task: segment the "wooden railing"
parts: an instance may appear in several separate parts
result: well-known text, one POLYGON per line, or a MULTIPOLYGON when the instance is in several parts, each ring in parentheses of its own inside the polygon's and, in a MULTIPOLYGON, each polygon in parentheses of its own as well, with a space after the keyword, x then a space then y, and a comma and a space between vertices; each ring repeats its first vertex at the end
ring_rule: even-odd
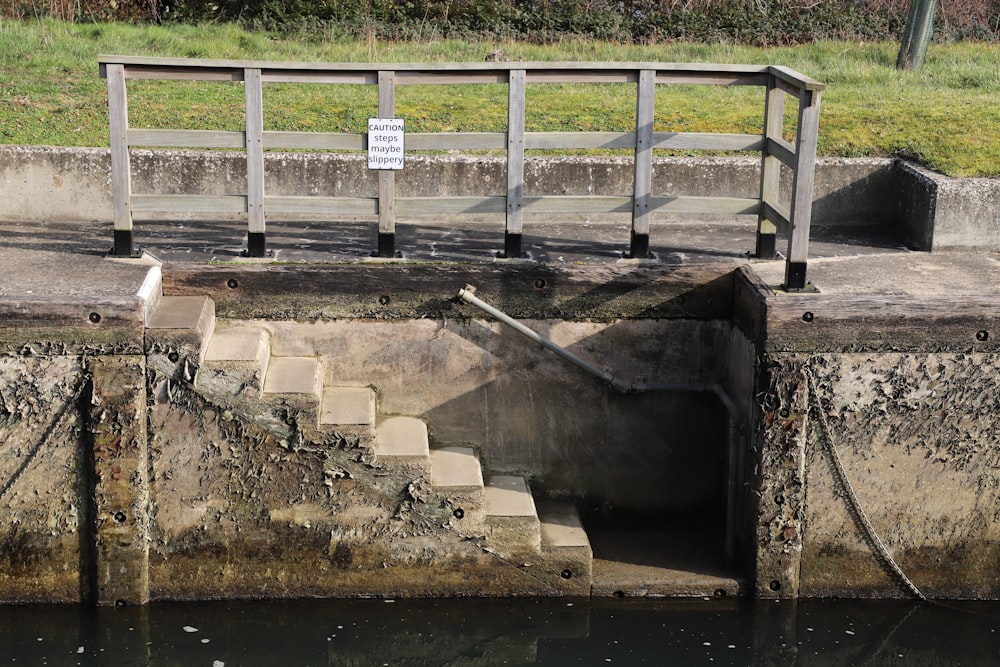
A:
POLYGON ((266 251, 265 221, 267 212, 378 216, 378 255, 393 256, 396 215, 476 213, 498 213, 506 215, 504 250, 507 257, 520 257, 524 212, 593 214, 632 211, 630 255, 639 258, 648 256, 651 215, 657 212, 758 215, 756 256, 774 259, 778 229, 788 235, 785 288, 803 289, 805 285, 820 97, 825 85, 784 67, 661 63, 526 63, 388 64, 259 62, 100 56, 100 72, 108 80, 114 221, 114 255, 134 254, 132 212, 191 211, 245 214, 248 223, 247 254, 262 257, 266 251), (395 116, 395 87, 405 84, 498 84, 507 86, 508 119, 506 132, 407 133, 405 151, 446 150, 496 150, 506 152, 506 196, 396 197, 395 171, 379 170, 377 198, 266 196, 264 184, 264 150, 366 151, 369 139, 365 133, 297 132, 264 131, 263 83, 371 84, 378 87, 378 119, 395 116), (125 84, 128 79, 157 79, 244 82, 245 126, 237 132, 130 128, 125 84), (235 196, 150 195, 132 193, 129 148, 134 146, 155 147, 237 148, 246 151, 246 194, 235 196), (635 132, 525 132, 526 86, 530 83, 636 83, 635 132), (761 134, 715 134, 654 131, 654 102, 656 85, 687 84, 760 86, 765 92, 765 119, 761 134), (596 149, 632 149, 634 157, 634 191, 618 196, 525 196, 524 151, 532 149, 596 149), (652 192, 653 152, 657 149, 759 152, 763 155, 759 198, 685 196, 652 192), (793 142, 782 138, 786 95, 799 101, 793 142), (790 204, 781 203, 781 164, 791 172, 790 204))

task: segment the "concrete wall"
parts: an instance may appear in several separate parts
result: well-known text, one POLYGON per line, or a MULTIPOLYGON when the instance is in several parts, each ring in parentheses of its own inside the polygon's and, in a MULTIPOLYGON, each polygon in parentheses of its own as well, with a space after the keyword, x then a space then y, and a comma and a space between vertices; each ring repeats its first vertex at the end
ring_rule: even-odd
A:
MULTIPOLYGON (((872 224, 892 226, 906 236, 916 249, 1000 249, 1000 183, 991 179, 952 179, 905 162, 888 159, 823 158, 817 162, 813 224, 872 224)), ((110 157, 107 149, 18 146, 0 146, 0 219, 16 221, 111 221, 110 157)), ((244 190, 245 164, 239 152, 137 150, 133 152, 133 190, 138 193, 241 194, 244 190)), ((267 155, 266 174, 268 194, 311 196, 373 196, 378 188, 361 155, 278 153, 267 155)), ((400 196, 441 196, 459 194, 499 195, 504 191, 505 173, 501 157, 445 156, 408 156, 406 169, 396 176, 400 196)), ((759 191, 759 161, 755 158, 675 158, 656 159, 654 170, 654 191, 689 195, 755 197, 759 191)), ((527 194, 628 194, 631 190, 632 160, 622 157, 535 157, 526 163, 527 194)), ((175 214, 156 214, 160 218, 179 217, 175 214)), ((791 179, 783 178, 786 191, 791 179)))
POLYGON ((802 556, 800 594, 806 596, 885 596, 901 590, 900 584, 882 566, 859 531, 843 499, 842 487, 829 462, 828 440, 832 438, 858 500, 903 572, 928 596, 974 598, 1000 596, 996 574, 1000 565, 1000 526, 996 521, 1000 483, 1000 425, 994 417, 1000 408, 996 384, 1000 362, 997 354, 879 354, 818 355, 809 359, 819 400, 825 407, 831 434, 812 426, 806 454, 807 490, 804 517, 807 535, 802 556))
MULTIPOLYGON (((0 220, 105 221, 111 220, 110 158, 108 149, 0 146, 0 220)), ((826 159, 818 161, 815 191, 814 224, 895 224, 898 211, 894 198, 885 196, 898 188, 892 159, 826 159)), ((140 193, 243 194, 245 163, 239 152, 135 150, 133 154, 133 192, 140 193)), ((377 188, 372 173, 366 169, 364 156, 308 153, 268 154, 266 164, 267 192, 271 195, 374 196, 377 188)), ((505 168, 501 157, 445 156, 407 156, 406 168, 396 176, 400 196, 429 196, 463 194, 499 195, 505 191, 505 168)), ((537 157, 528 159, 525 170, 526 194, 578 195, 630 194, 632 179, 632 161, 623 157, 595 157, 581 158, 537 157)), ((657 158, 654 169, 654 191, 701 196, 757 197, 759 193, 759 160, 755 158, 676 158, 657 158)))
MULTIPOLYGON (((451 509, 431 501, 418 472, 380 469, 344 432, 294 443, 268 430, 267 424, 212 403, 173 372, 168 349, 148 343, 144 356, 134 342, 144 334, 122 326, 121 343, 100 348, 79 336, 47 347, 40 326, 26 330, 3 319, 0 328, 0 552, 0 602, 70 602, 87 598, 105 605, 168 598, 399 594, 586 594, 589 586, 530 559, 508 567, 452 526, 451 509), (533 567, 526 578, 519 567, 533 567)), ((437 318, 257 321, 271 330, 273 355, 322 355, 328 384, 377 386, 381 413, 420 416, 429 424, 433 445, 474 444, 487 470, 525 473, 538 494, 588 499, 603 508, 702 516, 722 530, 726 414, 722 405, 708 395, 645 394, 619 395, 558 357, 498 325, 469 317, 470 307, 457 305, 437 318)), ((724 382, 731 327, 727 321, 647 316, 625 321, 537 320, 528 323, 578 354, 632 382, 724 382)), ((585 291, 598 301, 608 297, 559 275, 548 282, 555 303, 585 291)), ((671 293, 655 280, 637 279, 636 306, 648 313, 643 298, 670 299, 671 293)), ((56 332, 76 320, 57 312, 46 321, 56 332)), ((681 273, 669 289, 686 291, 688 278, 681 273)), ((355 293, 354 304, 368 308, 371 294, 355 293)), ((406 266, 382 269, 411 274, 406 266)))
MULTIPOLYGON (((518 297, 538 291, 529 274, 510 268, 464 268, 481 278, 483 297, 513 311, 573 351, 629 380, 724 383, 743 417, 737 466, 747 481, 738 497, 747 520, 740 540, 754 592, 761 597, 908 595, 848 503, 852 493, 899 568, 930 598, 1000 598, 997 518, 1000 508, 996 375, 1000 374, 1000 340, 975 334, 994 325, 972 309, 956 315, 948 298, 922 300, 913 312, 891 308, 859 318, 838 294, 768 296, 744 269, 709 292, 731 299, 683 299, 684 309, 713 304, 714 311, 651 311, 645 299, 664 304, 691 292, 690 280, 719 280, 705 268, 694 276, 663 269, 637 277, 602 275, 603 294, 572 268, 547 278, 548 299, 518 297), (580 318, 540 318, 526 303, 542 308, 582 307, 580 318), (849 492, 833 461, 834 450, 852 487, 849 492), (814 323, 801 318, 804 303, 819 316, 814 323)), ((142 332, 122 325, 115 345, 102 333, 100 348, 78 336, 48 347, 38 344, 40 327, 22 330, 5 318, 0 331, 9 342, 0 361, 0 600, 72 601, 88 594, 105 603, 161 597, 256 594, 362 593, 376 573, 346 568, 427 544, 472 560, 458 578, 489 572, 464 541, 437 536, 438 509, 366 484, 375 469, 350 447, 330 441, 297 446, 211 402, 153 362, 139 351, 142 332), (267 576, 247 564, 265 561, 283 569, 267 576), (217 579, 198 575, 205 562, 219 563, 217 579), (406 521, 388 524, 375 516, 392 516, 403 508, 406 521), (329 473, 349 482, 331 489, 329 473)), ((382 412, 424 417, 435 445, 475 443, 488 469, 525 472, 540 492, 583 497, 617 507, 709 517, 722 492, 725 465, 723 411, 705 396, 616 395, 550 353, 472 314, 470 307, 430 298, 419 267, 381 267, 378 275, 395 300, 406 283, 410 300, 399 297, 400 318, 373 316, 365 279, 345 285, 345 270, 364 277, 373 267, 311 268, 287 313, 313 313, 309 289, 326 294, 333 316, 257 320, 273 332, 273 354, 324 356, 328 383, 378 386, 382 412), (353 304, 328 289, 331 284, 355 291, 353 304), (336 316, 367 308, 368 317, 336 316)), ((219 282, 223 312, 241 312, 255 284, 281 287, 295 267, 221 267, 170 285, 177 292, 219 282), (239 289, 226 286, 232 271, 242 271, 239 289)), ((425 571, 399 570, 393 586, 426 581, 425 591, 457 591, 464 582, 424 579, 425 571)), ((522 591, 512 579, 489 591, 522 591)))

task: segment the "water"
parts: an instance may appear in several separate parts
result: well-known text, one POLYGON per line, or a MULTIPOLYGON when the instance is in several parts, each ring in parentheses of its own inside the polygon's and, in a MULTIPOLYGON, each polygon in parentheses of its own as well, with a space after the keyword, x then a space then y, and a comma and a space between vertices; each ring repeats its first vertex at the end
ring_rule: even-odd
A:
POLYGON ((445 665, 915 665, 999 665, 1000 657, 1000 603, 955 603, 948 606, 888 601, 836 601, 762 602, 714 598, 701 600, 397 600, 177 603, 152 605, 147 608, 98 609, 78 607, 0 607, 0 665, 171 665, 229 667, 248 665, 440 666, 445 665))

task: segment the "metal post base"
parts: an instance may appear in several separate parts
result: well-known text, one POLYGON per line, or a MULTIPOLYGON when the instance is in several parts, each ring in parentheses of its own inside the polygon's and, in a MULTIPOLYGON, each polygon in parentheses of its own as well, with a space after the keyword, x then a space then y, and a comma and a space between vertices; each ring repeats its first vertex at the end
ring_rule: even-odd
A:
POLYGON ((390 258, 395 256, 395 234, 387 233, 378 233, 378 257, 390 258))
POLYGON ((246 256, 251 257, 263 257, 267 255, 266 246, 266 237, 265 233, 260 233, 248 232, 247 239, 247 243, 246 256))
POLYGON ((755 257, 759 259, 772 260, 777 257, 776 242, 776 234, 762 234, 758 233, 756 237, 756 250, 755 257))
POLYGON ((633 231, 631 235, 629 258, 636 259, 644 259, 649 257, 649 234, 637 234, 633 231))
POLYGON ((505 238, 504 257, 509 259, 522 257, 522 234, 505 233, 505 238))
POLYGON ((133 230, 114 230, 113 245, 108 256, 119 257, 136 258, 141 256, 142 251, 134 246, 133 230))
POLYGON ((801 291, 806 289, 806 278, 807 262, 787 262, 786 267, 784 288, 788 291, 801 291))

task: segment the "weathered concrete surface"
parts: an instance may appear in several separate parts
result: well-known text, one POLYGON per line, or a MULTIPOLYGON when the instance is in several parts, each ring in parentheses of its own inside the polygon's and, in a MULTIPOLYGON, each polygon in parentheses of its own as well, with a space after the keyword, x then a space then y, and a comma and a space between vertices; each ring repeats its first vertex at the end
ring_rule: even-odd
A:
MULTIPOLYGON (((914 248, 925 250, 969 249, 1000 250, 1000 210, 995 179, 953 179, 899 160, 827 158, 817 161, 812 225, 866 224, 895 229, 905 234, 914 248)), ((0 220, 44 222, 58 221, 93 222, 111 221, 110 160, 108 149, 0 146, 0 199, 6 202, 0 220)), ((132 151, 134 192, 153 194, 243 194, 246 162, 238 153, 219 151, 136 151, 132 151)), ((266 174, 269 194, 296 196, 375 196, 376 182, 360 154, 273 153, 267 155, 266 174)), ((406 169, 397 176, 398 196, 501 195, 505 181, 503 161, 499 156, 408 156, 406 169)), ((526 194, 608 195, 631 192, 632 160, 618 157, 536 157, 525 162, 526 194)), ((759 193, 759 158, 692 158, 674 157, 655 160, 654 191, 703 196, 757 197, 759 193)), ((146 215, 166 219, 203 221, 203 213, 146 215)), ((270 220, 286 220, 289 216, 272 215, 270 220)), ((603 215, 603 223, 616 218, 603 215)), ((239 216, 217 218, 239 220, 239 216)))
POLYGON ((28 355, 105 354, 141 354, 144 328, 144 301, 138 298, 94 298, 0 297, 0 317, 6 325, 0 329, 0 353, 28 355))
MULTIPOLYGON (((493 470, 530 473, 543 492, 578 495, 594 513, 656 502, 664 517, 674 510, 697 514, 697 495, 681 484, 700 478, 720 517, 722 407, 703 399, 602 395, 600 385, 455 301, 452 293, 471 281, 485 298, 630 380, 723 382, 734 397, 743 421, 737 462, 750 485, 738 498, 748 516, 739 538, 750 589, 730 577, 726 586, 767 596, 902 595, 853 522, 829 466, 811 381, 862 505, 901 567, 926 594, 943 597, 996 597, 997 462, 993 460, 997 334, 996 255, 902 252, 847 246, 839 255, 810 263, 820 294, 786 294, 767 288, 780 281, 782 263, 757 263, 732 275, 733 265, 633 265, 556 267, 532 264, 166 267, 165 286, 173 294, 213 294, 224 317, 255 321, 273 332, 271 352, 328 358, 327 380, 379 386, 382 410, 427 417, 433 444, 476 444, 493 470), (565 463, 572 437, 587 453, 565 463)), ((147 313, 131 268, 121 273, 128 291, 97 290, 102 299, 124 298, 118 336, 102 343, 100 327, 58 299, 56 314, 4 320, 0 417, 0 581, 5 599, 67 601, 97 591, 97 510, 86 503, 99 490, 84 474, 97 435, 113 423, 92 411, 88 369, 121 363, 134 386, 145 351, 149 430, 149 597, 372 594, 372 581, 384 582, 386 594, 464 594, 470 585, 492 594, 581 592, 580 578, 561 575, 583 562, 531 553, 502 563, 456 521, 447 498, 430 490, 426 470, 392 468, 368 455, 350 430, 294 436, 298 407, 267 405, 268 419, 212 401, 192 390, 184 360, 198 360, 197 342, 161 342, 140 327, 147 313), (24 346, 51 326, 73 328, 75 344, 24 346), (50 432, 34 455, 32 434, 50 432), (54 503, 51 495, 64 486, 74 490, 54 503)), ((45 280, 9 269, 2 287, 16 301, 45 280)), ((97 257, 88 269, 52 288, 84 290, 97 257)), ((119 382, 96 385, 93 395, 111 397, 119 382)))
POLYGON ((999 591, 996 523, 1000 469, 995 453, 997 396, 996 289, 989 279, 997 264, 991 256, 954 255, 948 267, 919 256, 859 272, 871 259, 845 259, 819 263, 817 274, 832 288, 815 295, 770 293, 766 281, 748 274, 737 281, 737 325, 755 344, 760 372, 754 393, 757 412, 754 444, 760 468, 754 476, 757 509, 749 512, 757 526, 757 591, 767 585, 768 563, 790 565, 788 580, 799 596, 900 597, 910 595, 848 503, 851 494, 832 466, 831 447, 838 453, 857 502, 900 570, 925 596, 943 598, 996 598, 999 591), (970 284, 983 288, 970 296, 970 284))
POLYGON ((590 576, 565 578, 566 562, 528 549, 505 558, 486 548, 480 533, 466 533, 444 498, 434 493, 425 475, 374 460, 357 441, 330 431, 326 440, 284 441, 220 408, 181 386, 153 406, 151 417, 151 490, 154 501, 150 553, 150 591, 154 598, 422 595, 521 595, 586 594, 590 576))
MULTIPOLYGON (((108 149, 0 145, 0 196, 14 204, 2 213, 2 220, 111 220, 110 155, 108 149)), ((132 150, 133 192, 149 194, 245 194, 245 159, 239 153, 224 151, 132 150)), ((266 168, 269 195, 374 197, 378 181, 367 168, 365 155, 308 153, 267 153, 266 168)), ((817 170, 817 222, 875 222, 889 212, 882 189, 891 177, 893 159, 820 159, 817 170)), ((498 195, 504 193, 506 178, 502 156, 409 156, 397 178, 398 196, 498 195)), ((632 158, 600 156, 581 157, 529 157, 525 166, 526 194, 626 194, 632 190, 632 158)), ((759 158, 692 158, 657 158, 654 170, 654 190, 702 196, 715 195, 754 197, 759 195, 759 158)))
POLYGON ((803 454, 806 444, 806 380, 797 367, 781 368, 764 366, 760 370, 754 394, 758 403, 757 438, 753 441, 752 470, 749 480, 751 487, 749 502, 750 512, 756 518, 755 543, 752 548, 754 566, 755 596, 765 598, 794 598, 800 595, 800 567, 803 544, 803 516, 805 483, 805 463, 803 454))
POLYGON ((480 297, 513 317, 523 319, 611 320, 628 319, 727 319, 732 309, 732 265, 715 263, 684 266, 648 264, 627 264, 604 266, 555 266, 533 263, 502 264, 432 264, 400 262, 395 264, 343 265, 260 264, 256 265, 189 266, 170 265, 164 277, 164 292, 176 295, 208 295, 215 299, 217 316, 232 319, 294 319, 298 320, 343 319, 401 320, 412 319, 461 319, 478 316, 478 308, 459 302, 458 290, 471 283, 480 297))
POLYGON ((81 409, 87 383, 82 360, 76 356, 28 357, 0 356, 0 602, 75 602, 88 588, 85 572, 89 556, 86 527, 89 501, 85 471, 87 466, 80 442, 86 430, 81 409))
MULTIPOLYGON (((496 323, 460 318, 406 321, 323 320, 309 324, 283 321, 256 322, 272 331, 272 352, 280 356, 320 356, 325 360, 327 385, 377 386, 381 413, 422 416, 430 423, 432 440, 439 445, 474 443, 480 446, 488 468, 528 473, 546 488, 573 495, 592 494, 615 506, 678 511, 714 501, 720 493, 715 473, 721 465, 725 418, 722 408, 712 397, 657 393, 619 396, 581 370, 496 323), (615 463, 607 461, 613 451, 615 463)), ((527 324, 561 345, 628 380, 652 383, 714 383, 724 379, 729 328, 725 323, 686 321, 559 322, 526 320, 527 324)))
POLYGON ((845 507, 843 490, 831 470, 826 446, 835 445, 861 506, 900 568, 926 596, 934 598, 997 598, 1000 593, 1000 536, 997 522, 1000 481, 999 425, 995 419, 1000 403, 996 382, 1000 359, 996 354, 884 354, 813 355, 808 361, 821 405, 832 431, 830 444, 824 435, 812 427, 806 461, 807 474, 805 523, 807 534, 802 559, 800 595, 889 597, 906 595, 896 578, 887 574, 845 507))

